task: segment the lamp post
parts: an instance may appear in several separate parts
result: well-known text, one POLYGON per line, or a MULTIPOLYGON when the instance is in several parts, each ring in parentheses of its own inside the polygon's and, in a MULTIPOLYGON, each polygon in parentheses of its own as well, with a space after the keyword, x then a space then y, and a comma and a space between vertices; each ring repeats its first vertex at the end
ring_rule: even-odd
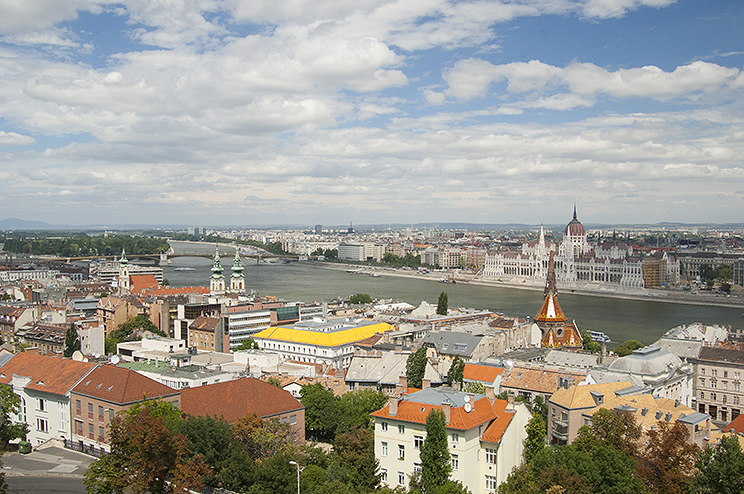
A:
POLYGON ((300 467, 298 463, 294 461, 290 461, 289 464, 292 465, 296 466, 297 472, 297 494, 300 494, 300 467))

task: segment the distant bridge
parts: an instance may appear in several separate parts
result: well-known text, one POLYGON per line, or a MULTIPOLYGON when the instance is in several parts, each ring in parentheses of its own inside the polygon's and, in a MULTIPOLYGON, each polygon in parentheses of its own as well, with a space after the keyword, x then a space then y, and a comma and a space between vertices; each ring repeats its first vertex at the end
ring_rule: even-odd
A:
MULTIPOLYGON (((212 260, 215 254, 193 252, 195 253, 177 253, 168 252, 163 254, 137 254, 127 255, 128 260, 141 259, 146 259, 154 261, 160 264, 168 264, 170 259, 185 257, 199 257, 212 260)), ((99 255, 91 255, 93 256, 45 257, 43 258, 53 261, 70 263, 75 261, 108 260, 115 262, 120 259, 120 255, 107 256, 99 255)), ((254 259, 260 262, 267 259, 272 259, 297 260, 299 256, 292 254, 274 254, 270 253, 260 254, 242 254, 241 252, 240 257, 254 259)), ((220 252, 221 258, 230 258, 234 256, 234 250, 232 253, 228 252, 220 252)))

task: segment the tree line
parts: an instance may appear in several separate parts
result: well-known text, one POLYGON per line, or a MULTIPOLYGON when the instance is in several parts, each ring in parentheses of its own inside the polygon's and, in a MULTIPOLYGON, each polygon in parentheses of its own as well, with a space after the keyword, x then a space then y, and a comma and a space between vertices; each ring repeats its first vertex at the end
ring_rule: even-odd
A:
POLYGON ((37 255, 48 255, 64 257, 95 256, 113 256, 121 254, 122 250, 126 250, 127 254, 137 255, 142 254, 158 254, 166 252, 169 248, 167 240, 160 238, 145 236, 113 235, 107 236, 92 236, 81 234, 68 237, 60 237, 51 238, 39 236, 30 237, 24 236, 10 236, 5 239, 3 250, 7 252, 37 255))
POLYGON ((655 427, 645 432, 630 412, 625 411, 601 409, 594 414, 590 424, 582 426, 576 439, 571 445, 547 446, 545 439, 547 435, 545 417, 536 412, 528 424, 524 453, 524 464, 514 469, 505 482, 498 489, 499 494, 573 493, 578 494, 633 494, 744 493, 744 456, 736 437, 723 437, 719 443, 703 449, 688 441, 689 435, 687 427, 680 422, 670 423, 660 420, 655 427))

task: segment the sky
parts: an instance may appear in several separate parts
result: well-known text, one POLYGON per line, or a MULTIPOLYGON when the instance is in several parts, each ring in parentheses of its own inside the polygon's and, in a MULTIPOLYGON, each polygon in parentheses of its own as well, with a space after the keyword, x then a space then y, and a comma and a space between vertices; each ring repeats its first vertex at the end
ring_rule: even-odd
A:
POLYGON ((744 2, 733 0, 518 0, 507 1, 387 0, 0 0, 0 219, 13 217, 57 224, 327 225, 447 222, 553 224, 568 223, 576 203, 579 219, 586 223, 742 223, 744 217, 744 2))

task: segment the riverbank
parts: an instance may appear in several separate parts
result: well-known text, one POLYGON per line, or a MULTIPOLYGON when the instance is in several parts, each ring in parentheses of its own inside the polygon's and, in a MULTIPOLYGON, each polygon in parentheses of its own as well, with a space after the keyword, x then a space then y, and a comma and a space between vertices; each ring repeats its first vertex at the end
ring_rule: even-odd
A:
MULTIPOLYGON (((637 292, 622 291, 604 287, 581 288, 577 287, 562 289, 559 285, 559 292, 569 293, 577 295, 640 301, 650 301, 689 305, 734 308, 744 308, 744 297, 737 295, 731 296, 693 291, 675 291, 659 289, 641 289, 637 292)), ((468 274, 458 273, 456 278, 450 278, 453 273, 443 272, 435 272, 425 273, 413 270, 384 267, 348 264, 308 261, 315 265, 324 268, 345 271, 351 269, 378 274, 382 276, 400 277, 439 282, 446 279, 445 285, 450 283, 476 285, 534 291, 544 291, 544 285, 525 281, 516 283, 507 281, 485 280, 468 274)))

